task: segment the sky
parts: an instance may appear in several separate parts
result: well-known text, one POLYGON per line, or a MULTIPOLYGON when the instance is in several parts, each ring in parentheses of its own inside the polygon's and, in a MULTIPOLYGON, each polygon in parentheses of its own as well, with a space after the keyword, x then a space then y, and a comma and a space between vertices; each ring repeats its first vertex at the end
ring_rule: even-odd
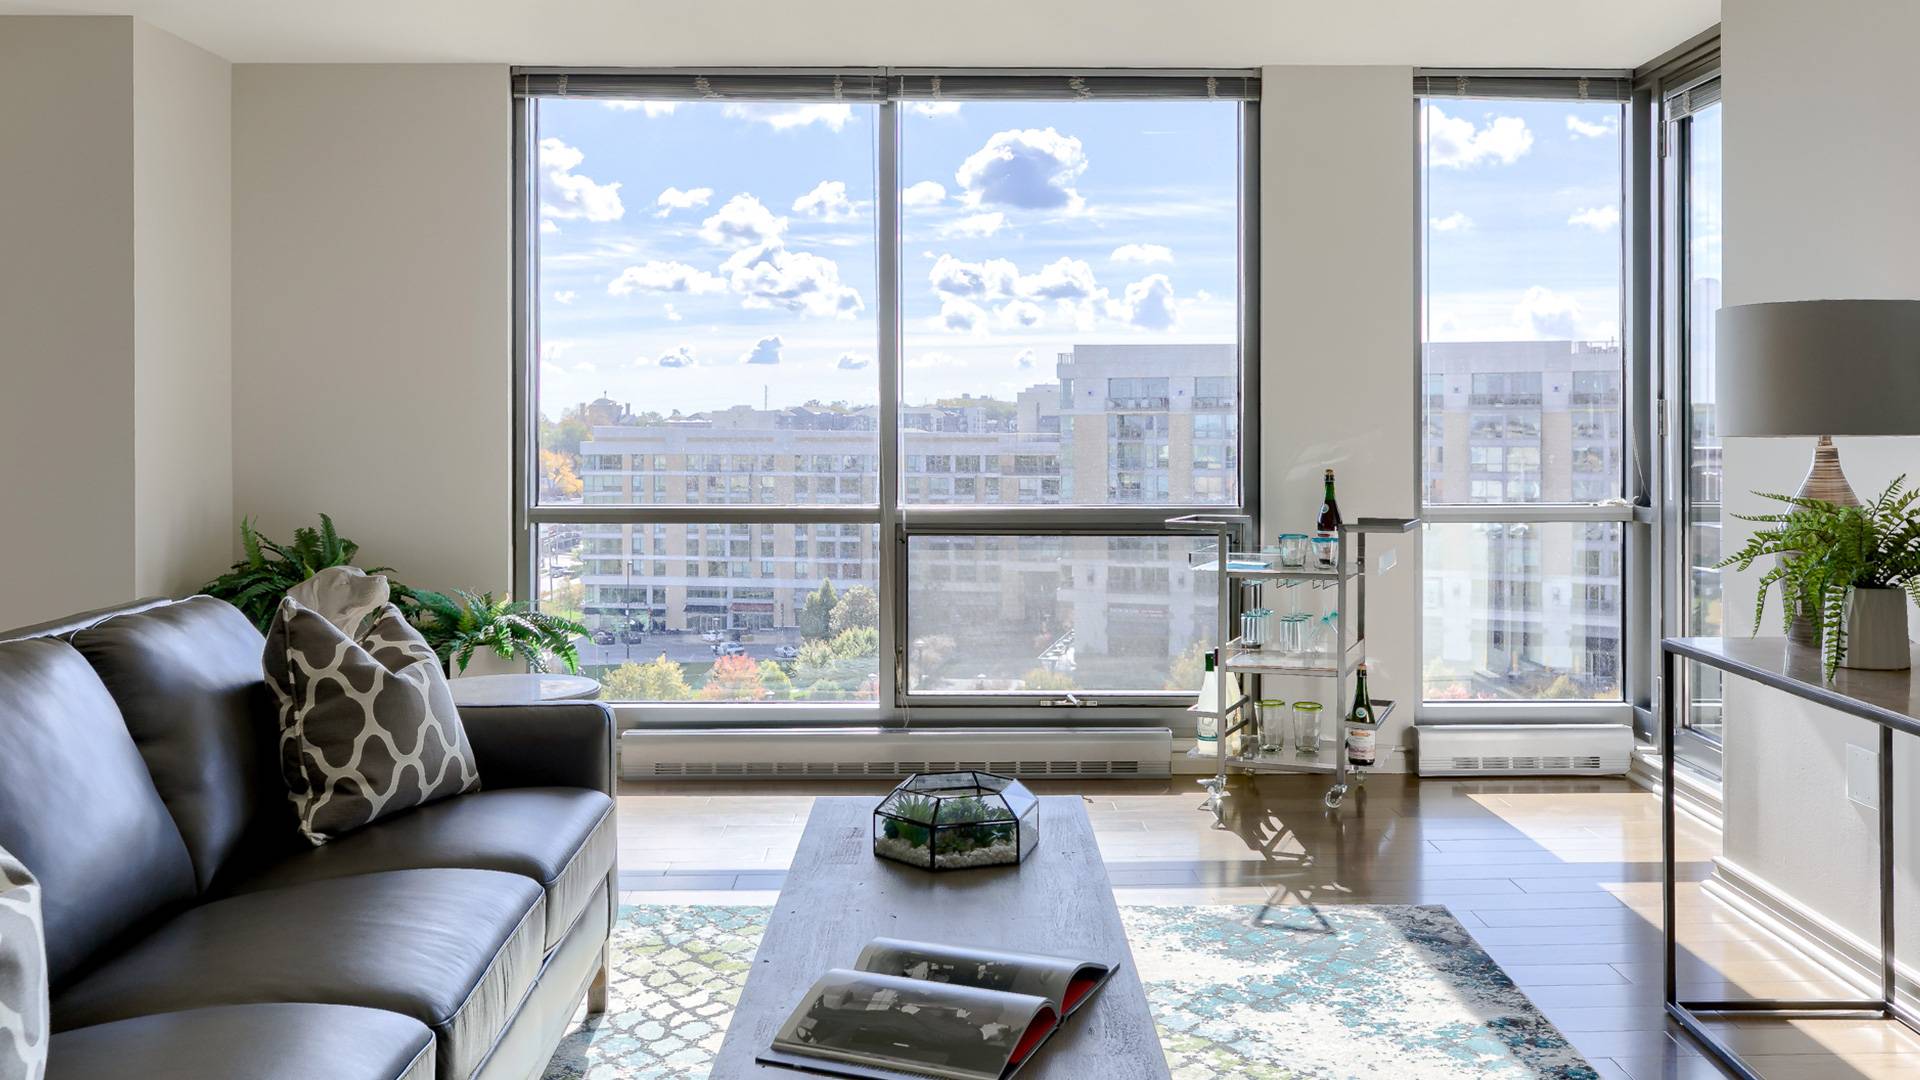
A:
MULTIPOLYGON (((541 409, 549 415, 600 393, 658 412, 819 400, 871 404, 878 400, 875 196, 877 106, 837 104, 618 103, 545 98, 539 104, 541 409)), ((901 105, 903 395, 912 403, 969 393, 1009 399, 1023 387, 1054 381, 1054 355, 1083 342, 1234 342, 1237 332, 1238 106, 1226 102, 1040 103, 923 103, 901 105)))
MULTIPOLYGON (((549 416, 603 392, 640 410, 691 412, 740 404, 877 401, 876 105, 832 103, 613 102, 542 98, 538 106, 540 409, 549 416)), ((968 393, 1009 399, 1027 385, 1054 382, 1054 355, 1084 342, 1234 342, 1237 332, 1238 106, 1230 102, 909 102, 901 106, 903 397, 913 403, 968 393)), ((1436 341, 1619 337, 1620 106, 1606 103, 1433 100, 1423 107, 1429 338, 1436 341)))

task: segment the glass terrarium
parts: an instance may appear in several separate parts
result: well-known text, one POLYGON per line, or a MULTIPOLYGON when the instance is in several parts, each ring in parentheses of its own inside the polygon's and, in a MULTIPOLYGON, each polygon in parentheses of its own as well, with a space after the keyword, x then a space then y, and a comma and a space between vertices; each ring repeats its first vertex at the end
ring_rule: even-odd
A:
POLYGON ((919 773, 902 782, 880 804, 873 815, 873 848, 875 855, 928 869, 953 869, 1018 863, 1032 851, 1038 841, 1038 800, 1022 783, 1010 778, 979 772, 919 773))

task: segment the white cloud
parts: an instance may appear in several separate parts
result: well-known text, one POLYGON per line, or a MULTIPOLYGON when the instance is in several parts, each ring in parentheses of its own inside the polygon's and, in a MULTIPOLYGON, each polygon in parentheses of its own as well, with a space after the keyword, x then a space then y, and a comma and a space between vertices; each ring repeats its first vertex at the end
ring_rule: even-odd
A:
POLYGON ((1126 286, 1121 299, 1107 302, 1108 314, 1141 329, 1156 330, 1171 329, 1177 318, 1173 288, 1166 274, 1153 274, 1126 286))
POLYGON ((1584 312, 1578 301, 1542 286, 1534 286, 1527 289, 1513 313, 1514 322, 1535 339, 1560 340, 1573 340, 1581 337, 1579 327, 1584 312))
POLYGON ((1028 301, 1016 300, 1008 302, 999 308, 997 314, 999 322, 1004 326, 1010 328, 1029 328, 1038 324, 1044 319, 1045 314, 1044 309, 1028 301))
POLYGON ((1086 170, 1088 163, 1080 140, 1049 129, 1012 129, 994 133, 982 147, 964 161, 954 175, 969 206, 1000 205, 1021 209, 1080 211, 1085 202, 1072 184, 1086 170))
POLYGON ((1610 204, 1597 207, 1580 209, 1568 218, 1568 224, 1582 226, 1601 232, 1612 230, 1619 225, 1620 215, 1618 207, 1610 204))
POLYGON ((1163 262, 1172 263, 1173 257, 1172 250, 1165 245, 1129 243, 1116 248, 1111 254, 1110 259, 1115 262, 1149 264, 1163 262))
POLYGON ((1005 213, 995 211, 970 215, 942 225, 938 231, 942 237, 984 238, 993 235, 1005 225, 1005 213))
POLYGON ((1584 120, 1577 116, 1570 114, 1566 117, 1566 127, 1574 138, 1598 138, 1614 135, 1618 129, 1618 120, 1616 116, 1607 116, 1597 123, 1584 120))
POLYGON ((1457 210, 1443 217, 1431 218, 1429 222, 1430 226, 1434 231, 1441 232, 1467 231, 1472 228, 1473 220, 1463 212, 1457 210))
POLYGON ((540 223, 539 229, 540 233, 549 235, 558 234, 561 230, 557 223, 549 219, 543 219, 540 223))
POLYGON ((855 207, 847 196, 847 184, 842 180, 823 180, 811 190, 794 201, 791 208, 794 212, 826 221, 840 221, 855 217, 855 207))
POLYGON ((663 315, 669 321, 681 321, 683 317, 676 309, 674 304, 670 303, 663 304, 663 315))
POLYGON ((734 196, 715 213, 704 220, 699 234, 707 241, 717 246, 732 248, 748 248, 778 245, 788 226, 788 219, 774 215, 754 196, 742 193, 734 196))
POLYGON ((600 184, 588 177, 573 172, 584 160, 584 153, 553 136, 540 140, 538 148, 539 163, 544 172, 542 185, 540 213, 543 218, 566 220, 584 219, 595 222, 618 221, 625 213, 619 193, 620 183, 600 184))
POLYGON ((984 332, 987 313, 981 306, 969 300, 951 297, 943 300, 939 315, 935 317, 936 326, 943 329, 969 332, 984 332))
POLYGON ((858 291, 842 282, 835 261, 812 253, 788 251, 777 243, 763 247, 746 249, 729 258, 720 269, 727 274, 732 291, 741 294, 744 308, 776 308, 826 317, 851 318, 865 307, 858 291))
POLYGON ((924 180, 908 186, 902 193, 901 200, 903 205, 910 207, 924 207, 938 205, 946 199, 947 193, 946 188, 937 181, 924 180))
POLYGON ((977 263, 968 263, 949 254, 942 254, 930 270, 929 279, 936 292, 951 296, 982 298, 994 298, 1010 295, 1019 275, 1015 264, 1006 259, 992 259, 977 263))
POLYGON ((870 366, 871 362, 870 358, 857 356, 853 353, 849 352, 841 355, 838 360, 836 366, 839 370, 862 370, 870 366))
POLYGON ((904 359, 904 366, 910 369, 927 369, 943 367, 966 367, 965 362, 948 353, 937 351, 913 351, 904 359))
POLYGON ((661 192, 655 202, 659 209, 654 216, 664 218, 675 210, 697 208, 706 206, 714 193, 713 188, 705 187, 683 190, 670 186, 661 192))
POLYGON ((656 362, 658 366, 666 368, 681 368, 694 366, 697 362, 691 347, 686 344, 681 344, 674 350, 664 354, 657 358, 656 362))
POLYGON ((561 290, 553 292, 552 297, 555 302, 564 305, 570 305, 577 297, 576 291, 571 290, 561 290))
POLYGON ((741 357, 741 363, 752 365, 778 365, 781 361, 781 350, 784 344, 780 336, 776 335, 759 340, 754 347, 741 357))
POLYGON ((641 265, 629 266, 608 283, 607 289, 608 295, 625 296, 636 292, 657 293, 683 293, 694 294, 720 292, 726 288, 726 282, 717 276, 684 263, 673 261, 651 261, 641 265))
POLYGON ((623 99, 602 101, 605 107, 618 111, 644 111, 646 116, 650 118, 673 115, 679 102, 623 99))
POLYGON ((1482 128, 1469 119, 1449 116, 1436 104, 1429 104, 1425 111, 1428 161, 1435 167, 1462 168, 1494 161, 1510 165, 1530 150, 1534 136, 1520 117, 1494 117, 1482 128))
POLYGON ((957 116, 960 112, 962 105, 958 102, 936 101, 912 102, 906 107, 915 114, 925 117, 950 117, 957 116))
POLYGON ((1034 367, 1035 361, 1035 355, 1033 349, 1026 349, 1017 355, 1015 359, 1018 367, 1022 369, 1030 369, 1034 367))
POLYGON ((723 113, 728 117, 765 123, 777 130, 787 130, 817 123, 822 124, 835 131, 839 131, 852 119, 852 105, 842 103, 792 104, 728 104, 723 113))
POLYGON ((1015 284, 1016 294, 1026 299, 1083 300, 1095 298, 1100 291, 1089 264, 1083 260, 1063 257, 1045 266, 1035 274, 1021 276, 1015 284))

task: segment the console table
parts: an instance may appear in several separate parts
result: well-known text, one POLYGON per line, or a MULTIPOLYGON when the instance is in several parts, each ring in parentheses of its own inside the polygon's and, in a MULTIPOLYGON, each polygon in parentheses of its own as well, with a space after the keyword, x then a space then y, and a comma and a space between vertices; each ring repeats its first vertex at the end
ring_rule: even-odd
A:
POLYGON ((1666 638, 1662 642, 1659 726, 1662 769, 1664 1003, 1666 1011, 1720 1063, 1744 1080, 1761 1080, 1736 1053, 1704 1026, 1699 1014, 1722 1014, 1745 1017, 1790 1016, 1811 1013, 1866 1013, 1892 1019, 1920 1032, 1920 1017, 1896 1000, 1895 964, 1893 734, 1920 735, 1920 686, 1907 671, 1838 670, 1833 682, 1824 680, 1819 649, 1792 645, 1784 638, 1666 638), (1679 665, 1685 661, 1697 662, 1870 722, 1878 727, 1879 918, 1881 945, 1880 995, 1873 999, 1684 1001, 1678 998, 1676 959, 1675 784, 1674 729, 1678 714, 1679 665))

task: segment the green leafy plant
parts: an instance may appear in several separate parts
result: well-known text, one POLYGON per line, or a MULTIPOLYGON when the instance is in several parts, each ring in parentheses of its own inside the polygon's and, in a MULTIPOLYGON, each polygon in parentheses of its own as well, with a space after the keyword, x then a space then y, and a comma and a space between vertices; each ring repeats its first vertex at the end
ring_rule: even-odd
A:
POLYGON ((507 660, 523 655, 531 671, 546 671, 546 654, 553 653, 571 673, 579 671, 579 655, 575 640, 587 634, 587 628, 576 622, 534 610, 529 604, 485 592, 479 594, 456 589, 452 596, 428 590, 395 586, 395 598, 409 622, 419 629, 449 671, 464 671, 476 652, 485 649, 507 660))
POLYGON ((1782 557, 1760 579, 1754 622, 1755 633, 1762 621, 1768 586, 1779 584, 1786 623, 1800 610, 1816 615, 1821 628, 1824 670, 1829 681, 1846 654, 1845 607, 1849 591, 1856 588, 1898 588, 1920 603, 1920 512, 1915 509, 1920 490, 1905 491, 1905 475, 1895 479, 1876 500, 1865 506, 1845 506, 1821 500, 1763 492, 1755 493, 1788 507, 1783 512, 1735 517, 1765 526, 1754 533, 1742 548, 1716 565, 1745 571, 1768 554, 1782 557))
MULTIPOLYGON (((286 592, 326 568, 352 565, 359 549, 356 543, 339 535, 330 516, 321 513, 319 528, 303 527, 295 530, 292 543, 283 545, 264 536, 255 529, 250 518, 242 520, 241 529, 244 557, 219 577, 203 586, 201 592, 229 602, 242 611, 263 633, 269 628, 275 611, 286 592)), ((368 573, 387 573, 389 568, 369 568, 368 573)))

